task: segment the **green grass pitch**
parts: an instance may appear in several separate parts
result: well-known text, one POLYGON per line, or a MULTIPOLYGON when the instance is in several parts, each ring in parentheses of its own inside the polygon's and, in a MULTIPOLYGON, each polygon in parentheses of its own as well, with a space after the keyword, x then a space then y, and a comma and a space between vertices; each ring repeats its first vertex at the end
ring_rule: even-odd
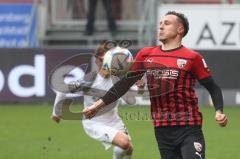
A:
MULTIPOLYGON (((105 151, 103 146, 98 142, 88 137, 84 132, 80 121, 63 121, 59 124, 56 124, 50 120, 52 108, 50 105, 31 104, 21 105, 20 104, 8 105, 1 104, 0 109, 0 159, 112 159, 112 150, 105 151)), ((205 136, 207 149, 206 150, 206 159, 225 159, 240 158, 239 148, 240 142, 240 129, 239 122, 240 107, 225 107, 225 112, 229 118, 229 125, 225 128, 221 128, 214 122, 214 109, 209 107, 200 107, 204 117, 203 129, 205 136)), ((142 107, 138 106, 134 107, 126 107, 120 106, 120 115, 122 116, 131 135, 134 147, 134 151, 132 159, 156 159, 160 158, 154 135, 153 127, 151 121, 147 120, 143 121, 133 117, 126 116, 126 112, 130 112, 134 113, 139 112, 144 114, 149 112, 149 107, 142 107)))

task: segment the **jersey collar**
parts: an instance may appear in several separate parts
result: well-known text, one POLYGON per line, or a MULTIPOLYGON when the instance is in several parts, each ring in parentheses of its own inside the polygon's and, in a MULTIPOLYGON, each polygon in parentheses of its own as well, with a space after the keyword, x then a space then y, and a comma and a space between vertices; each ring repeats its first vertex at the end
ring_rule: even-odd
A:
POLYGON ((163 52, 170 52, 181 49, 183 46, 183 45, 180 46, 176 48, 168 50, 162 50, 162 45, 160 45, 160 50, 163 52))

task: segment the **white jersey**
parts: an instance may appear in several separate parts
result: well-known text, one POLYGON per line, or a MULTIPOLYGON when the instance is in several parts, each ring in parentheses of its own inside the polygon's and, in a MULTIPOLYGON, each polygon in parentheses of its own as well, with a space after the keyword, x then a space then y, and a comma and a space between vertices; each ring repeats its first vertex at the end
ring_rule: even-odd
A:
MULTIPOLYGON (((86 119, 82 120, 83 127, 87 135, 96 140, 102 142, 106 150, 109 149, 114 138, 119 131, 128 134, 128 132, 124 124, 118 114, 118 105, 119 101, 116 101, 106 106, 97 113, 94 117, 90 119, 86 119)), ((92 88, 94 89, 108 91, 113 85, 112 79, 110 78, 104 78, 99 74, 97 74, 96 78, 93 83, 91 87, 92 88)), ((92 96, 84 95, 84 106, 85 108, 92 105, 99 98, 92 96)), ((105 94, 106 93, 99 95, 101 96, 105 94)), ((130 135, 129 138, 130 140, 130 135)))
MULTIPOLYGON (((95 121, 100 122, 105 124, 109 124, 112 125, 109 123, 115 124, 113 123, 117 121, 122 119, 118 116, 118 105, 119 101, 118 100, 108 105, 97 113, 96 116, 91 119, 91 121, 95 121)), ((96 78, 93 83, 91 87, 91 88, 101 90, 108 91, 113 85, 112 79, 110 78, 104 78, 99 74, 97 74, 96 78)), ((84 106, 85 108, 92 105, 92 104, 98 100, 98 97, 91 96, 87 95, 84 95, 84 106)))

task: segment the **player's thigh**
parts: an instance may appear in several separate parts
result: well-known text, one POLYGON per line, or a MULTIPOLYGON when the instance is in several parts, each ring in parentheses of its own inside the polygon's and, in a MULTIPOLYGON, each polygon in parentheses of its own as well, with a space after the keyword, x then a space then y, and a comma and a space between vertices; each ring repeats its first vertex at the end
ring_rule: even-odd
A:
POLYGON ((202 132, 198 132, 200 133, 190 135, 184 140, 181 146, 181 150, 182 158, 185 159, 204 159, 205 157, 205 140, 202 132))
POLYGON ((87 135, 88 135, 92 138, 98 141, 109 143, 113 143, 112 142, 114 138, 118 132, 118 130, 109 126, 106 125, 98 122, 84 121, 83 122, 83 127, 87 135))
POLYGON ((181 157, 181 153, 178 151, 174 150, 160 149, 160 151, 161 159, 183 159, 181 157))

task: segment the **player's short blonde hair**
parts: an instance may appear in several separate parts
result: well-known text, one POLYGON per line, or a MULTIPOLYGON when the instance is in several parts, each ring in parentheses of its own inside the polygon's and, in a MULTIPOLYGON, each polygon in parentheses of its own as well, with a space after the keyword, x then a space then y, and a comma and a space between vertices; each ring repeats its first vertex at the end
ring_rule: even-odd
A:
MULTIPOLYGON (((107 46, 107 43, 105 42, 101 42, 100 44, 95 51, 95 56, 94 54, 95 58, 99 58, 103 56, 109 49, 107 46)), ((110 72, 107 70, 103 69, 103 66, 100 70, 100 74, 105 78, 109 78, 110 76, 110 72)))
POLYGON ((106 44, 106 42, 101 42, 101 43, 97 48, 95 51, 95 57, 103 56, 109 49, 106 44))

